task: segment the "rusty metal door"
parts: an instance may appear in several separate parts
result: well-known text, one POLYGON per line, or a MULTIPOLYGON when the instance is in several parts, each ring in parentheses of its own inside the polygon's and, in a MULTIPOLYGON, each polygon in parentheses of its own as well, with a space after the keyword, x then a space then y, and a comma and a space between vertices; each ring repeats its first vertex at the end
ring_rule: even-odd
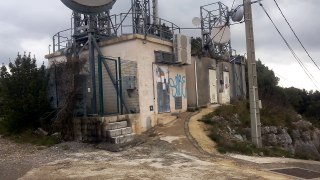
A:
POLYGON ((161 67, 157 66, 155 74, 156 74, 157 92, 157 97, 158 113, 165 113, 170 112, 170 96, 169 87, 168 68, 166 67, 161 67))

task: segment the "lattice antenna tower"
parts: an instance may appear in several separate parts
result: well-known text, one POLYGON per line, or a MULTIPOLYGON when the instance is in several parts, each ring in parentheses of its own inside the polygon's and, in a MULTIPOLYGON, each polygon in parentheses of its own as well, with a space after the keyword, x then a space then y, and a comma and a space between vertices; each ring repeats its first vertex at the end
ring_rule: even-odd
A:
MULTIPOLYGON (((201 28, 203 43, 203 49, 215 58, 219 59, 228 60, 230 56, 231 52, 231 45, 230 41, 226 43, 217 43, 213 42, 213 38, 217 38, 216 37, 212 37, 212 33, 213 29, 219 27, 226 26, 230 27, 230 23, 229 8, 221 2, 217 2, 211 4, 205 5, 200 7, 201 18, 201 28)), ((219 34, 223 36, 226 30, 222 27, 221 32, 218 31, 219 34)))
POLYGON ((110 17, 110 10, 108 10, 100 13, 94 14, 86 14, 73 11, 72 19, 73 21, 72 25, 73 35, 73 42, 79 47, 83 46, 87 41, 88 39, 88 35, 89 31, 93 33, 94 33, 95 37, 98 41, 114 36, 113 28, 110 17))
POLYGON ((132 5, 133 23, 133 33, 140 33, 145 34, 150 30, 151 22, 151 5, 150 0, 132 0, 132 5))

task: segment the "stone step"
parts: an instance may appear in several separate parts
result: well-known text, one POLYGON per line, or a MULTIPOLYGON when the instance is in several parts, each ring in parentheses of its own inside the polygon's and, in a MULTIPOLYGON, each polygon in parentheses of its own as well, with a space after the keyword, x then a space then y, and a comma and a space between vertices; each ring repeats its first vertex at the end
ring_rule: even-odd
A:
POLYGON ((110 142, 110 143, 115 144, 122 144, 127 143, 133 140, 134 138, 134 134, 130 133, 132 134, 123 135, 115 137, 109 138, 110 142))
POLYGON ((111 138, 123 135, 131 134, 133 132, 131 127, 125 127, 125 128, 110 130, 105 131, 107 132, 107 137, 111 138))
POLYGON ((107 124, 106 129, 107 130, 111 130, 120 129, 128 127, 128 122, 126 121, 119 121, 121 122, 109 123, 107 124))

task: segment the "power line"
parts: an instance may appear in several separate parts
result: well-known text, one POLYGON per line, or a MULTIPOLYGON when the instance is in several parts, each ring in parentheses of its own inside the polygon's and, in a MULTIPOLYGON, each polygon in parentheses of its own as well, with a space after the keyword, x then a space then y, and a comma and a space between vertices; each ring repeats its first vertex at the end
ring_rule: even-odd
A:
POLYGON ((292 82, 288 80, 288 79, 281 75, 277 73, 273 70, 275 74, 275 75, 280 77, 280 79, 286 80, 288 82, 292 83, 292 82))
POLYGON ((276 25, 274 21, 273 21, 271 17, 264 7, 262 3, 261 2, 259 3, 263 10, 266 14, 279 34, 291 52, 294 57, 298 62, 299 64, 302 68, 306 74, 318 90, 319 88, 316 83, 316 81, 315 81, 313 76, 304 65, 303 63, 294 51, 288 42, 280 31, 279 29, 276 25))
POLYGON ((297 39, 304 50, 307 54, 308 56, 314 64, 318 69, 319 71, 320 69, 319 67, 311 56, 310 54, 305 47, 298 36, 297 35, 296 33, 287 19, 284 14, 277 2, 278 1, 274 0, 275 3, 280 12, 284 18, 286 22, 297 39))

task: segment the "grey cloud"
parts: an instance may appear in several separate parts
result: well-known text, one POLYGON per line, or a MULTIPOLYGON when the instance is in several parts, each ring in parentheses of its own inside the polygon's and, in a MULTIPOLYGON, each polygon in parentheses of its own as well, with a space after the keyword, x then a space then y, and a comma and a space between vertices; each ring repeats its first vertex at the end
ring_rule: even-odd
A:
MULTIPOLYGON (((1 62, 8 62, 8 57, 15 58, 17 51, 23 51, 21 44, 22 40, 27 39, 50 39, 57 31, 70 27, 70 19, 71 11, 67 8, 58 0, 30 0, 27 2, 19 0, 12 0, 1 4, 0 9, 0 24, 6 24, 6 26, 0 30, 0 56, 1 62)), ((319 60, 320 39, 318 35, 320 28, 320 24, 317 19, 320 0, 310 0, 306 1, 296 0, 278 0, 279 4, 303 42, 315 59, 319 60)), ((267 61, 281 63, 287 63, 286 57, 291 59, 291 56, 285 45, 258 4, 253 4, 254 19, 255 37, 257 52, 257 57, 264 58, 265 54, 277 54, 282 58, 278 60, 274 57, 271 61, 269 57, 267 61)), ((200 6, 205 4, 212 3, 212 0, 160 0, 160 16, 177 24, 182 27, 193 27, 191 21, 192 18, 200 15, 200 6)), ((300 55, 304 53, 296 43, 293 36, 276 8, 275 3, 271 0, 264 0, 263 3, 274 19, 281 30, 300 55)), ((245 39, 244 24, 232 26, 232 46, 240 53, 245 53, 245 39)), ((115 13, 126 12, 130 5, 130 1, 126 0, 118 0, 112 12, 115 13)), ((183 32, 194 36, 199 36, 201 31, 185 31, 183 32)), ((233 0, 222 0, 227 6, 231 6, 233 0)), ((36 57, 43 61, 43 55, 48 52, 44 52, 36 57)), ((236 0, 234 4, 241 4, 243 0, 236 0)), ((42 46, 47 47, 49 43, 42 46)))

